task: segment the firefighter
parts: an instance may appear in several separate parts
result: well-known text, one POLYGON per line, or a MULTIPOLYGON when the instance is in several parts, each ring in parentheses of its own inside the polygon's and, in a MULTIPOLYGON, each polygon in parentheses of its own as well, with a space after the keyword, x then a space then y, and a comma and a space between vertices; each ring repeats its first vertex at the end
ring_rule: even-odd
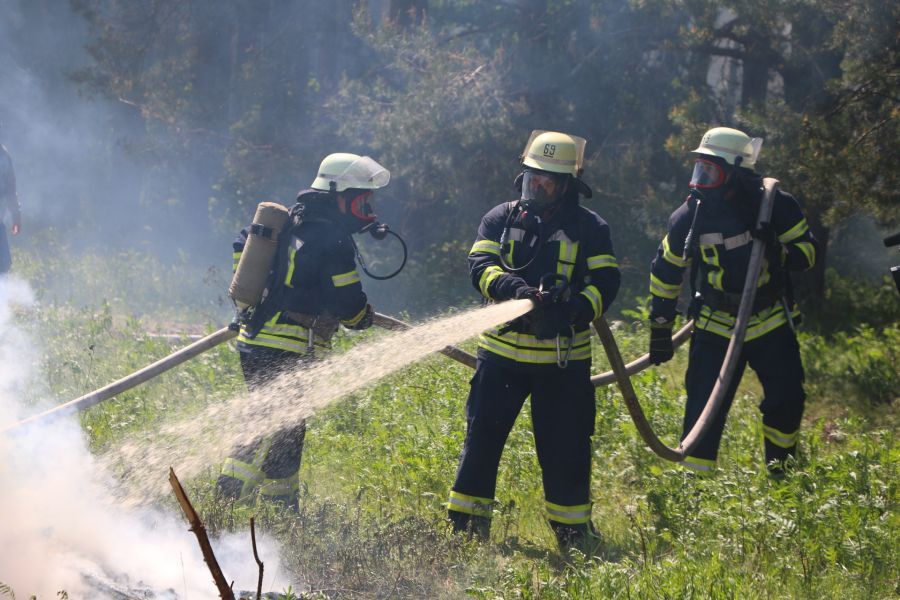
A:
POLYGON ((579 195, 592 196, 589 187, 580 179, 585 140, 562 133, 535 130, 523 154, 523 171, 516 180, 522 194, 518 200, 497 205, 483 216, 468 258, 472 283, 488 302, 528 298, 539 306, 527 316, 487 331, 479 339, 477 364, 466 406, 467 432, 447 510, 454 530, 488 537, 499 462, 507 437, 527 396, 531 395, 531 410, 537 455, 542 471, 547 518, 562 547, 594 541, 591 519, 590 481, 591 443, 595 420, 595 394, 590 379, 591 352, 590 323, 606 311, 618 292, 620 276, 607 223, 597 214, 579 204, 579 195))
MULTIPOLYGON (((2 123, 0 123, 0 215, 4 211, 8 211, 11 216, 13 222, 11 230, 14 236, 19 234, 21 230, 21 213, 16 188, 16 183, 12 160, 6 147, 2 145, 3 139, 3 130, 2 123)), ((0 274, 7 273, 11 266, 11 255, 5 225, 0 224, 0 274)))
POLYGON ((651 265, 650 361, 658 365, 673 357, 672 330, 679 295, 685 272, 690 270, 693 301, 688 312, 695 320, 685 381, 687 394, 682 437, 687 435, 699 417, 719 375, 739 307, 753 239, 760 238, 767 246, 741 356, 720 414, 683 465, 699 471, 713 471, 728 411, 747 363, 756 373, 765 393, 761 405, 766 464, 772 477, 782 477, 785 460, 795 455, 805 396, 803 386, 804 374, 794 327, 800 314, 794 308, 788 272, 810 269, 816 262, 817 244, 795 197, 780 191, 775 196, 771 221, 757 228, 757 218, 763 193, 761 176, 753 171, 762 141, 732 128, 716 127, 707 131, 694 151, 696 158, 687 200, 669 217, 668 230, 651 265), (685 250, 686 238, 691 247, 685 250))
MULTIPOLYGON (((390 172, 368 156, 337 152, 324 158, 311 188, 300 192, 290 214, 289 229, 283 231, 270 285, 264 300, 241 330, 237 342, 242 370, 249 390, 257 390, 283 372, 294 370, 312 359, 316 351, 327 349, 339 325, 356 331, 371 327, 374 313, 362 288, 355 261, 355 246, 351 236, 376 224, 371 202, 374 191, 388 185, 390 172)), ((305 422, 260 438, 248 446, 242 447, 224 463, 217 485, 228 497, 243 498, 256 493, 297 507, 299 469, 306 426, 305 422)), ((236 268, 248 237, 248 229, 243 229, 234 243, 234 264, 236 268)))

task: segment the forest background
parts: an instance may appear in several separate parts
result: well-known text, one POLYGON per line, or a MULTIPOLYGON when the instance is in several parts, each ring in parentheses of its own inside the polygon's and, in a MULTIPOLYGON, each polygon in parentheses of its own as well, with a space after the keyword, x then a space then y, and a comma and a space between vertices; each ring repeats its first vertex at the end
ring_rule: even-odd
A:
MULTIPOLYGON (((215 289, 172 301, 225 304, 231 238, 264 199, 291 205, 296 192, 310 184, 321 157, 336 150, 370 154, 392 171, 392 184, 375 198, 380 217, 410 242, 410 265, 400 278, 367 286, 379 311, 430 314, 478 300, 467 280, 465 259, 480 216, 491 206, 513 198, 520 153, 532 129, 560 130, 588 138, 585 176, 595 195, 585 203, 609 221, 625 279, 621 309, 646 294, 648 269, 669 215, 685 196, 693 148, 704 130, 713 125, 734 126, 766 139, 758 169, 798 197, 823 248, 818 268, 800 281, 808 302, 825 298, 827 268, 834 267, 858 277, 882 278, 891 259, 877 237, 899 226, 898 6, 879 0, 709 2, 697 0, 489 2, 418 0, 360 2, 117 0, 0 0, 0 120, 17 169, 26 232, 19 241, 23 253, 49 247, 70 258, 93 253, 136 252, 131 260, 189 264, 215 289)), ((396 249, 363 244, 375 271, 396 262, 396 249)), ((47 282, 47 286, 71 297, 63 282, 47 282)))

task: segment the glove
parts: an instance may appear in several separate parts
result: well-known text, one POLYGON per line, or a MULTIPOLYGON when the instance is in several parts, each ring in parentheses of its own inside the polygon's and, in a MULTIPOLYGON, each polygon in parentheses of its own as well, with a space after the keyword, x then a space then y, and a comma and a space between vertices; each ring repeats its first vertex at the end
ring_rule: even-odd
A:
POLYGON ((363 317, 355 324, 349 327, 350 329, 355 330, 363 330, 367 329, 372 326, 373 322, 374 315, 374 311, 371 305, 367 304, 365 309, 365 313, 363 317))
POLYGON ((515 293, 515 299, 519 300, 524 299, 532 300, 539 305, 542 303, 542 295, 538 288, 526 285, 518 288, 515 293))
POLYGON ((659 365, 672 359, 674 355, 674 349, 672 339, 672 322, 661 324, 651 323, 651 330, 649 352, 649 359, 652 364, 659 365))
POLYGON ((764 222, 752 231, 752 236, 757 239, 758 239, 764 243, 766 247, 774 247, 778 242, 778 237, 774 225, 770 222, 764 222))
POLYGON ((534 317, 532 324, 533 333, 537 339, 553 339, 560 335, 570 335, 575 316, 575 309, 571 302, 560 302, 551 304, 540 309, 538 314, 534 317))

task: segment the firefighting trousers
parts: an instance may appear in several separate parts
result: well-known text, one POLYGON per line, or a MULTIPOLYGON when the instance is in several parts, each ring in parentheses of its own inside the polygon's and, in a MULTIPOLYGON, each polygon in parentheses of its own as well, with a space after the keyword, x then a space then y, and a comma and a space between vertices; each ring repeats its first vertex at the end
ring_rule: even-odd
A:
MULTIPOLYGON (((684 465, 700 470, 711 470, 714 465, 728 412, 747 363, 755 371, 763 389, 764 398, 758 406, 762 416, 766 463, 783 460, 794 453, 804 408, 805 394, 803 387, 804 375, 797 339, 790 326, 784 325, 760 337, 745 343, 732 381, 721 410, 707 432, 684 461, 684 465)), ((683 426, 682 440, 686 436, 702 412, 718 377, 726 353, 728 340, 722 336, 695 329, 691 342, 688 367, 685 380, 687 397, 683 426)))
POLYGON ((490 518, 490 506, 494 498, 499 463, 506 440, 526 398, 531 394, 531 412, 537 456, 541 467, 543 484, 549 519, 558 523, 583 524, 590 520, 590 489, 591 437, 594 431, 596 409, 594 388, 590 381, 590 361, 571 362, 566 369, 543 365, 523 370, 513 370, 490 361, 478 360, 466 406, 467 433, 449 503, 450 517, 456 522, 461 514, 484 518, 490 518))
MULTIPOLYGON (((298 478, 306 427, 305 420, 297 425, 281 429, 273 433, 261 436, 249 444, 237 447, 226 461, 216 484, 222 493, 232 498, 243 498, 255 493, 296 506, 299 482, 298 478)), ((298 368, 302 363, 297 353, 259 346, 244 346, 240 352, 241 365, 247 387, 251 392, 265 390, 265 385, 284 372, 298 368)))

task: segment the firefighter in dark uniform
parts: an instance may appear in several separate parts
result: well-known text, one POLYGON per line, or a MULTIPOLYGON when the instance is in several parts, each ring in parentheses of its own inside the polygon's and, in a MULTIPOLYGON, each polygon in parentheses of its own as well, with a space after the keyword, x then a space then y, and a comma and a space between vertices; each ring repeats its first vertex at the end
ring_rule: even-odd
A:
POLYGON ((695 320, 685 381, 687 396, 682 437, 686 436, 701 414, 719 374, 738 311, 754 236, 766 242, 766 252, 741 356, 721 413, 683 465, 699 471, 713 471, 728 411, 746 364, 756 372, 765 394, 761 405, 766 464, 772 476, 782 476, 785 459, 795 455, 805 396, 803 385, 804 375, 794 325, 800 316, 793 306, 788 271, 809 269, 815 264, 817 247, 797 200, 788 193, 777 192, 770 223, 756 227, 760 202, 763 194, 761 176, 752 171, 762 142, 732 128, 716 127, 705 133, 698 148, 693 151, 697 155, 688 198, 669 218, 667 233, 651 266, 650 289, 652 295, 650 361, 657 365, 672 358, 672 328, 685 271, 689 270, 694 300, 689 311, 695 320), (692 248, 684 251, 687 237, 692 248))
POLYGON ((590 485, 591 442, 595 421, 595 392, 590 380, 591 350, 590 323, 606 311, 618 292, 620 277, 607 223, 592 211, 579 205, 579 194, 591 197, 590 189, 579 179, 585 140, 561 133, 534 131, 523 155, 523 172, 517 180, 521 187, 521 199, 496 206, 483 217, 468 259, 472 283, 488 301, 530 298, 539 306, 523 318, 489 330, 480 337, 477 364, 466 406, 467 432, 447 510, 454 529, 488 536, 499 462, 507 437, 526 398, 530 395, 537 456, 541 467, 548 519, 562 547, 592 541, 590 485), (561 276, 569 282, 568 298, 550 293, 547 287, 560 291, 561 276), (541 280, 558 284, 540 288, 541 280))
MULTIPOLYGON (((16 180, 12 160, 5 146, 2 145, 3 137, 3 131, 2 124, 0 124, 0 214, 5 211, 9 212, 13 221, 12 228, 12 235, 18 235, 21 230, 21 213, 16 188, 16 180)), ((11 255, 5 225, 0 224, 0 274, 7 273, 11 266, 11 255)))
MULTIPOLYGON (((243 326, 237 340, 242 370, 249 389, 257 389, 284 372, 293 370, 312 359, 315 351, 329 349, 331 338, 340 325, 357 330, 368 328, 372 323, 374 313, 362 288, 355 260, 355 247, 351 236, 376 222, 370 202, 374 191, 389 184, 390 173, 371 158, 347 153, 328 155, 322 162, 311 188, 300 192, 296 204, 290 211, 289 229, 279 237, 285 241, 279 248, 274 273, 275 283, 249 323, 243 326)), ((306 422, 265 436, 242 448, 225 461, 217 485, 228 497, 241 498, 256 494, 278 500, 296 508, 299 481, 298 476, 306 422)), ((247 240, 248 230, 244 229, 234 243, 234 264, 236 268, 247 240)))

